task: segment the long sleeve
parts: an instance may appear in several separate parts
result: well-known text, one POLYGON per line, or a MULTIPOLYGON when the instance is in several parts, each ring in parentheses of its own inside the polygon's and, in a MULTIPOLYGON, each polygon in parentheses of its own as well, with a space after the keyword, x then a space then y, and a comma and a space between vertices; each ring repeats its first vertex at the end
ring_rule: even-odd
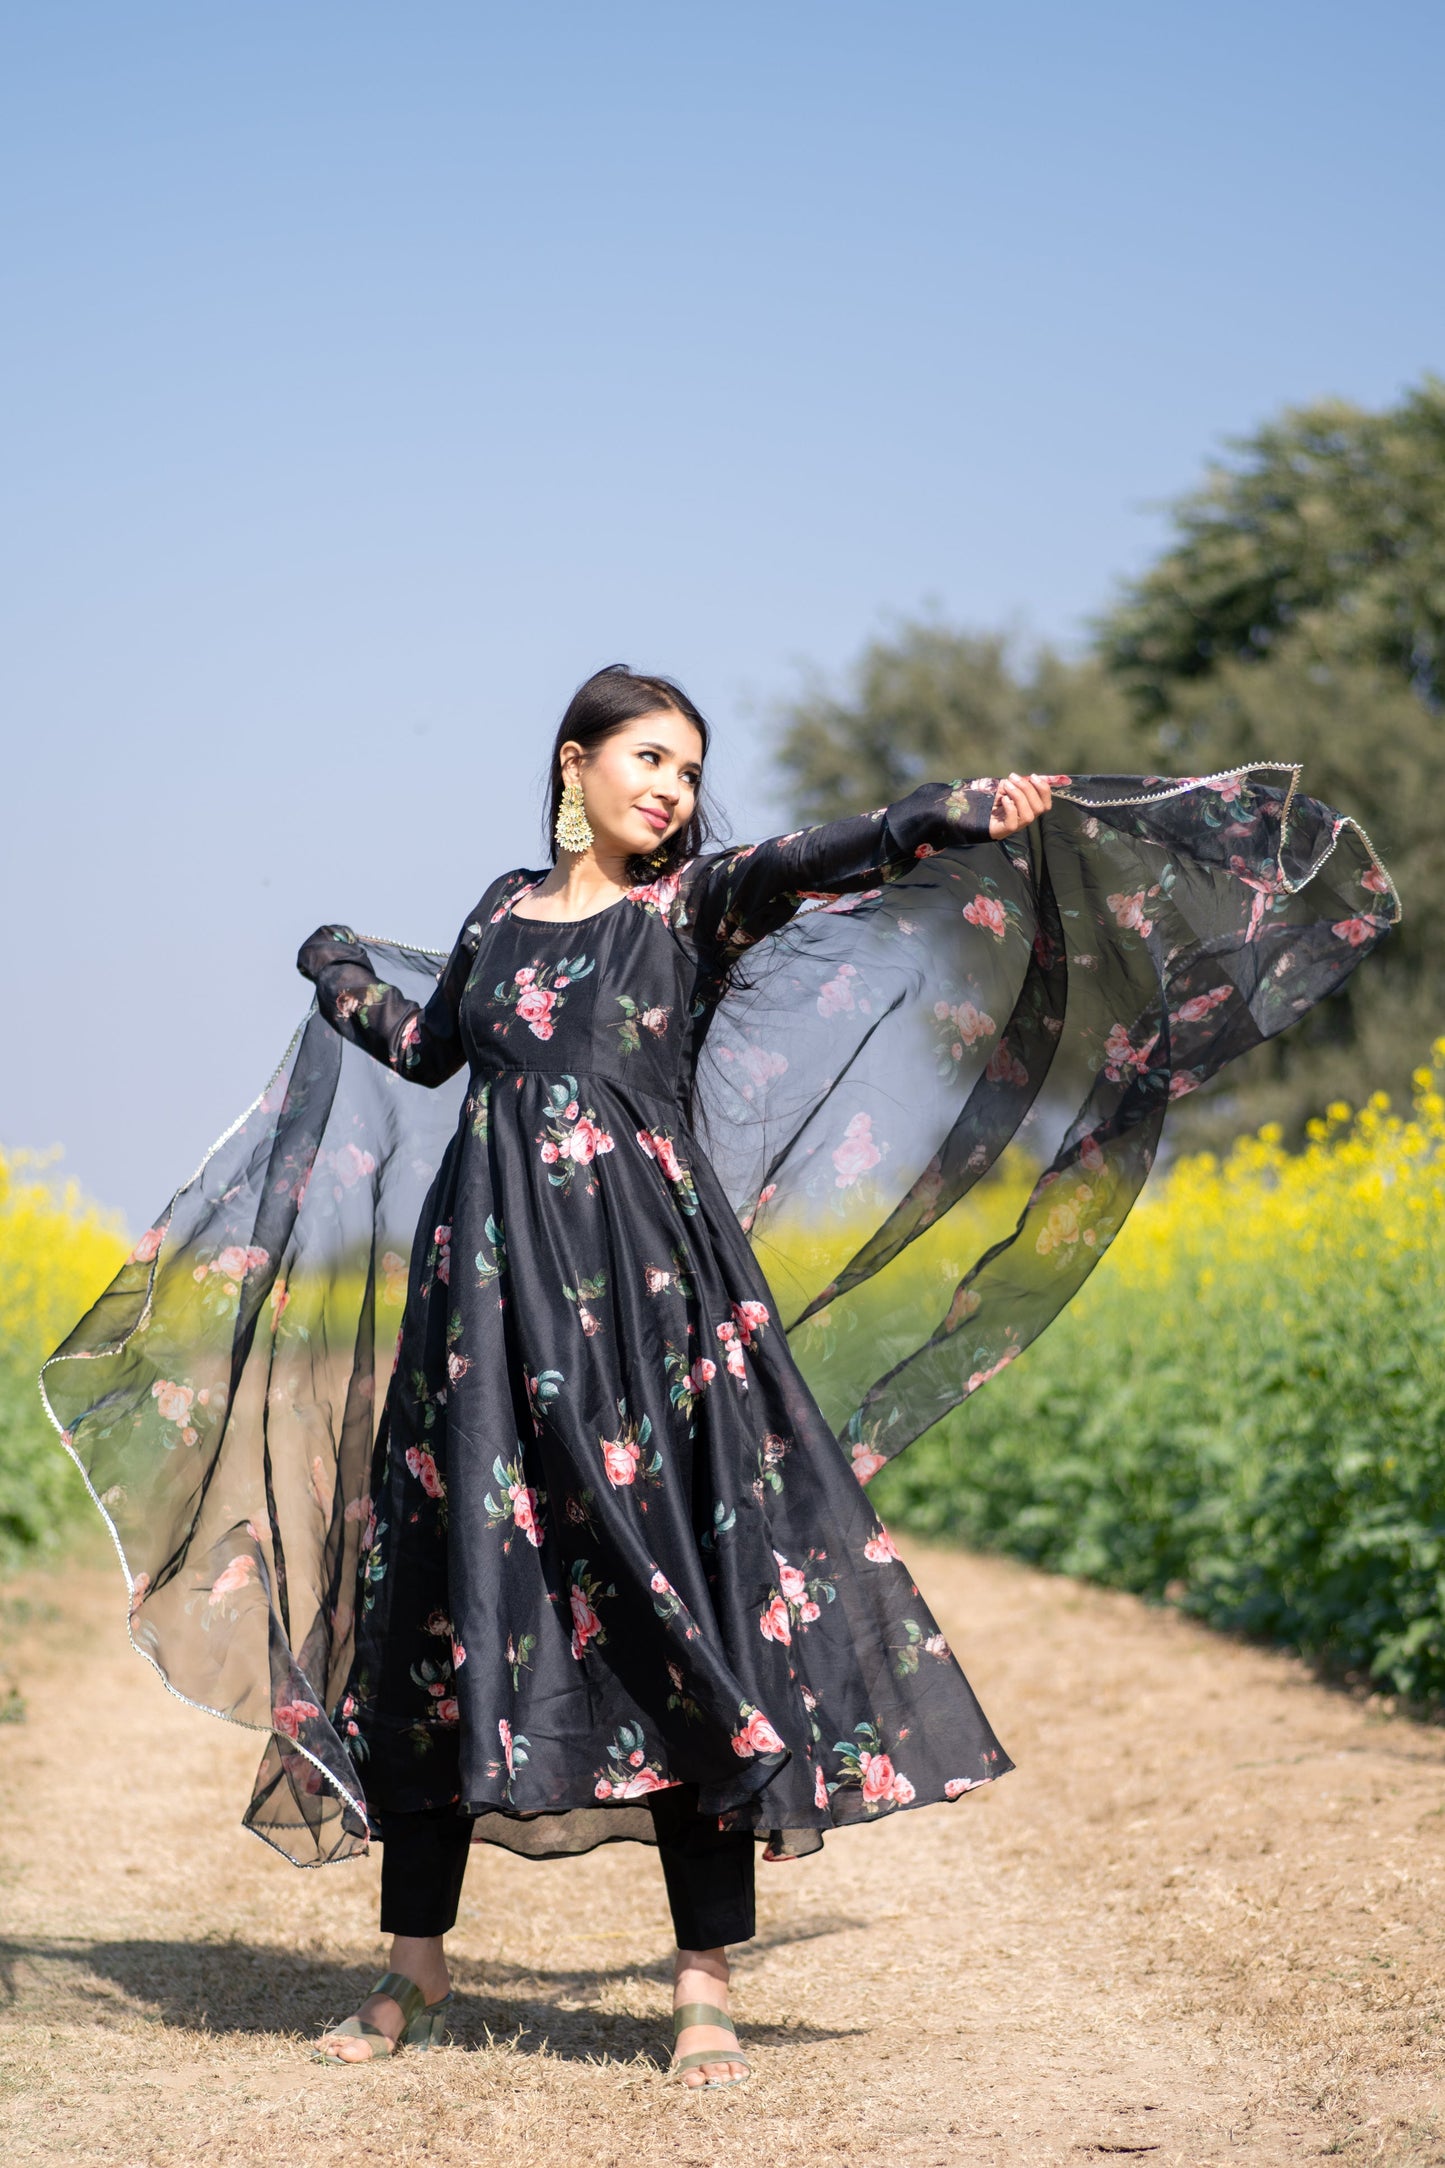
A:
POLYGON ((460 1000, 480 938, 483 920, 479 906, 462 930, 431 996, 423 1006, 376 976, 368 952, 347 926, 320 926, 299 949, 297 969, 316 985, 318 1007, 338 1033, 409 1081, 429 1087, 437 1087, 461 1067, 465 1057, 459 1026, 460 1000))
POLYGON ((918 859, 942 849, 986 842, 996 786, 986 779, 972 783, 928 781, 892 805, 733 848, 695 862, 687 899, 689 921, 696 945, 733 954, 786 924, 806 897, 853 892, 896 877, 918 859))

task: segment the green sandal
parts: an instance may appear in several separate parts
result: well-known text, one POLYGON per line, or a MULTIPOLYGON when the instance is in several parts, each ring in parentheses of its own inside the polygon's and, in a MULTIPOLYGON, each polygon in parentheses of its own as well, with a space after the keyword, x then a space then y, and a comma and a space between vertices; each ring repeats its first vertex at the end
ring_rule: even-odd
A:
POLYGON ((709 2023, 732 2033, 733 2048, 715 2048, 695 2051, 679 2058, 675 2055, 668 2074, 673 2077, 710 2063, 726 2061, 740 2062, 744 2065, 743 2074, 737 2077, 705 2079, 701 2086, 689 2089, 720 2089, 743 2083, 751 2073, 751 2065, 741 2051, 731 2015, 717 2006, 702 2002, 681 2004, 674 2012, 674 2041, 689 2026, 709 2023))
POLYGON ((445 2013, 454 2000, 451 1990, 434 2004, 426 2005, 424 1991, 405 1975, 388 1970, 368 1993, 387 1995, 397 2003, 403 2015, 403 2029, 395 2041, 382 2029, 357 2014, 327 2029, 322 2038, 366 2038, 374 2043, 370 2057, 357 2059, 330 2054, 319 2045, 313 2048, 312 2060, 358 2067, 381 2056, 389 2056, 405 2045, 424 2051, 448 2043, 450 2036, 445 2023, 445 2013))

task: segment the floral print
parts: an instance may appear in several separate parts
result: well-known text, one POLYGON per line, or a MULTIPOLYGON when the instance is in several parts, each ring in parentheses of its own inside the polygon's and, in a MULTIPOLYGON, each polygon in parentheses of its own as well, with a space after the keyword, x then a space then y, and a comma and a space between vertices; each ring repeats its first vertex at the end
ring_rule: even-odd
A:
POLYGON ((1010 1765, 864 1489, 889 1457, 1014 1361, 1096 1265, 1146 1177, 1166 1107, 1338 987, 1399 914, 1389 881, 1352 825, 1265 771, 1228 778, 1076 778, 1021 837, 988 842, 992 781, 926 783, 887 808, 686 860, 578 927, 518 918, 512 907, 543 875, 518 867, 490 882, 445 958, 323 926, 300 954, 317 1003, 275 1080, 155 1223, 45 1377, 57 1421, 115 1522, 128 1566, 135 1638, 183 1695, 271 1734, 247 1821, 292 1857, 315 1862, 357 1849, 375 1813, 461 1805, 483 1839, 539 1856, 652 1833, 646 1793, 686 1782, 727 1827, 755 1830, 775 1859, 816 1848, 828 1828, 963 1795, 1010 1765), (912 1243, 953 1209, 1025 1126, 1043 1167, 1014 1231, 924 1302, 912 1243), (826 1287, 797 1286, 787 1235, 811 1221, 837 1263, 826 1287), (791 1273, 775 1295, 759 1266, 781 1239, 791 1273))
POLYGON ((647 1757, 644 1728, 639 1724, 622 1724, 607 1748, 607 1764, 596 1773, 593 1790, 597 1800, 628 1800, 665 1788, 679 1780, 668 1777, 661 1762, 647 1757))

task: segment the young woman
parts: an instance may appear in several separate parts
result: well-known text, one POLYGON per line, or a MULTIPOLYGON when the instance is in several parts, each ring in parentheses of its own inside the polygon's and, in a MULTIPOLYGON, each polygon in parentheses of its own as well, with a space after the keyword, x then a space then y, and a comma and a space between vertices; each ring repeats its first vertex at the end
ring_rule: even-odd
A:
POLYGON ((735 2083, 747 2070, 727 2008, 728 1946, 753 1934, 752 1864, 817 1850, 825 1831, 960 1797, 1011 1767, 862 1487, 896 1453, 1001 1372, 1065 1305, 1104 1253, 1148 1175, 1168 1105, 1332 993, 1399 919, 1399 897, 1359 825, 1300 792, 1297 766, 1262 763, 1217 775, 930 781, 874 812, 714 850, 702 801, 708 727, 677 685, 615 666, 589 679, 564 715, 551 761, 551 863, 493 878, 445 957, 323 926, 300 951, 317 1000, 267 1089, 206 1156, 42 1374, 46 1404, 112 1530, 128 1581, 130 1640, 182 1699, 267 1735, 246 1824, 300 1866, 352 1858, 379 1836, 390 1970, 314 2052, 351 2062, 440 2037, 449 1993, 444 1948, 472 1841, 545 1860, 623 1838, 657 1845, 676 1934, 675 2067, 688 2085, 735 2083), (1040 1169, 1013 1228, 968 1264, 963 1203, 1015 1138, 1040 1169))
POLYGON ((595 1802, 647 1802, 676 1930, 676 2064, 689 2084, 731 2083, 747 2073, 728 2014, 728 1946, 753 1936, 754 1829, 821 1828, 863 1806, 941 1801, 1010 1767, 790 1355, 770 1289, 688 1121, 687 1088, 696 1051, 732 962, 811 890, 860 890, 921 846, 1011 835, 1050 804, 1048 779, 1018 775, 964 794, 927 784, 896 808, 738 851, 699 855, 707 724, 675 684, 613 668, 588 680, 563 716, 551 764, 554 865, 505 874, 474 906, 426 1008, 377 981, 367 949, 328 926, 304 944, 298 961, 334 1029, 407 1079, 434 1086, 466 1064, 471 1090, 423 1213, 373 1496, 377 1513, 346 1706, 383 1844, 381 1930, 393 1938, 388 1977, 321 2051, 348 2061, 387 2051, 415 2010, 420 2035, 448 1996, 445 1950, 476 1815, 580 1812, 601 1837, 595 1802), (817 1747, 817 1708, 827 1707, 827 1739, 859 1737, 855 1790, 817 1747), (931 1653, 926 1670, 895 1675, 908 1620, 931 1653), (757 1480, 771 1453, 787 1456, 774 1487, 757 1480), (906 1772, 880 1744, 910 1740, 906 1772))

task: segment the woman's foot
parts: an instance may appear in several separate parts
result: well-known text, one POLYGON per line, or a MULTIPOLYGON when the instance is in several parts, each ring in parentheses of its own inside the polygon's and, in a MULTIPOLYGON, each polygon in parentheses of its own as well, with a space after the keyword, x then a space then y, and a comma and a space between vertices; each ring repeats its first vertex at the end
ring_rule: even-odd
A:
MULTIPOLYGON (((720 2026, 705 2023, 686 2025, 674 2040, 675 2059, 716 2048, 718 2056, 681 2073, 683 2084, 692 2089, 746 2077, 749 2065, 739 2058, 736 2037, 720 2026)), ((702 1951, 677 1951, 675 1963, 674 2011, 689 2003, 707 2003, 729 2012, 729 1963, 725 1947, 702 1951)))
MULTIPOLYGON (((335 2060, 351 2062, 364 2061, 392 2053, 404 2027, 404 2012, 390 1995, 373 1993, 365 1999, 354 2016, 379 2029, 391 2045, 390 2049, 375 2039, 332 2033, 325 2034, 316 2042, 317 2050, 335 2060)), ((422 1989, 427 2005, 434 2004, 449 1992, 450 1984, 442 1937, 422 1938, 395 1936, 387 1969, 405 1976, 422 1989)))

